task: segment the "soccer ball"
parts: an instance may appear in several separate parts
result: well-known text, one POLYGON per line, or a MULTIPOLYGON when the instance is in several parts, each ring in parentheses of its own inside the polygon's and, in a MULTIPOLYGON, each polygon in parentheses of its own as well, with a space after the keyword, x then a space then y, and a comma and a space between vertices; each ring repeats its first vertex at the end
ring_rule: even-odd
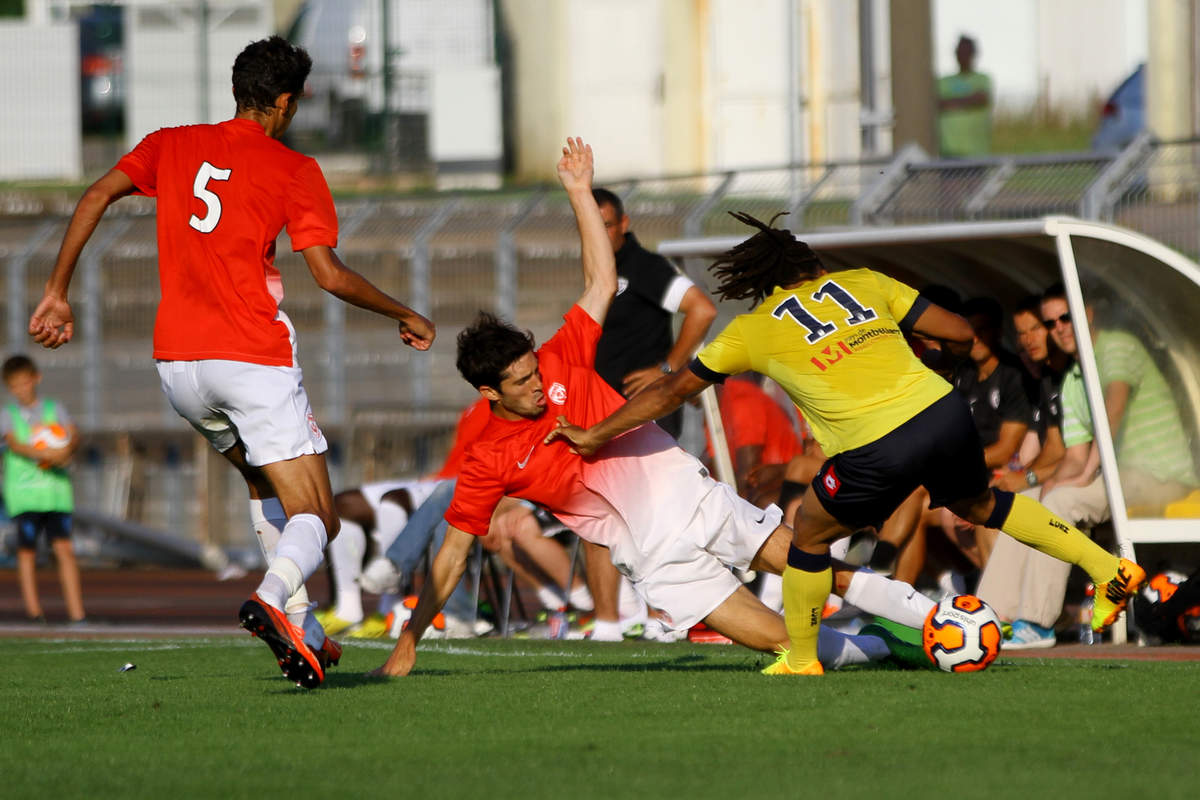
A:
MULTIPOLYGON (((400 635, 407 627, 413 612, 417 606, 419 598, 417 595, 408 595, 394 605, 385 618, 389 638, 398 639, 400 635)), ((424 634, 424 638, 440 638, 445 635, 446 621, 443 613, 439 612, 435 616, 432 622, 424 634)))
POLYGON ((39 424, 32 429, 30 443, 35 449, 58 449, 67 446, 70 441, 70 437, 62 426, 56 423, 50 424, 39 424))
POLYGON ((942 600, 927 616, 923 630, 923 645, 925 653, 941 670, 949 672, 966 672, 983 670, 994 661, 999 652, 1002 636, 999 618, 994 611, 979 598, 973 595, 956 595, 942 600))

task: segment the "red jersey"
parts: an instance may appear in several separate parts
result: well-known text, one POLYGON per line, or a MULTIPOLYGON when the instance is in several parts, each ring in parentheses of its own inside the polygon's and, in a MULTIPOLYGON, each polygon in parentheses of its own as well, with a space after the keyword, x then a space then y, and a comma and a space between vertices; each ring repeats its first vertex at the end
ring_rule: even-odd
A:
POLYGON ((678 515, 678 510, 646 501, 656 482, 671 482, 673 469, 681 468, 694 476, 699 463, 678 448, 674 440, 654 423, 645 424, 613 440, 588 460, 570 453, 566 442, 560 439, 548 445, 541 443, 560 415, 585 428, 603 419, 625 402, 595 371, 592 364, 602 327, 577 305, 564 316, 565 324, 536 353, 547 404, 545 411, 535 419, 506 420, 492 414, 476 442, 467 448, 452 503, 445 517, 452 526, 476 535, 486 535, 494 507, 506 495, 526 499, 544 506, 582 537, 601 544, 611 544, 619 522, 631 529, 653 525, 654 514, 678 515))
MULTIPOLYGON (((749 446, 763 447, 760 464, 785 464, 795 455, 802 452, 799 440, 787 415, 769 395, 751 381, 739 379, 729 379, 718 390, 720 411, 731 459, 736 466, 736 453, 739 448, 749 446)), ((712 454, 711 439, 707 450, 712 454)))
POLYGON ((458 419, 454 442, 441 468, 436 472, 429 476, 429 480, 445 480, 457 477, 467 447, 477 440, 491 418, 490 403, 483 397, 465 409, 458 419))
POLYGON ((317 245, 337 245, 337 217, 328 187, 317 163, 266 135, 262 126, 252 120, 234 119, 219 124, 164 128, 149 135, 115 165, 133 181, 138 193, 157 198, 157 236, 161 298, 155 323, 154 358, 166 360, 226 359, 275 366, 294 366, 290 325, 278 310, 283 294, 279 272, 274 265, 276 238, 286 225, 295 252, 317 245))

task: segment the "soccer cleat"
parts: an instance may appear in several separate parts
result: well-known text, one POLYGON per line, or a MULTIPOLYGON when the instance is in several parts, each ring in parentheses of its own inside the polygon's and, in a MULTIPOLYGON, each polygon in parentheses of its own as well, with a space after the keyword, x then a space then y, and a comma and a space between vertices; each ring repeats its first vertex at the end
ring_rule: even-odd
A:
POLYGON ((321 647, 316 653, 317 658, 323 670, 328 670, 329 667, 338 665, 342 652, 342 648, 340 644, 327 636, 323 642, 321 647))
POLYGON ((332 635, 336 635, 345 633, 361 623, 347 620, 338 616, 332 608, 317 611, 315 616, 327 634, 332 635))
POLYGON ((1108 629, 1116 620, 1125 607, 1129 598, 1134 595, 1146 578, 1145 571, 1133 561, 1121 558, 1116 576, 1109 582, 1096 586, 1092 627, 1093 631, 1102 632, 1108 629))
POLYGON ((367 617, 355 628, 347 635, 351 638, 363 638, 367 639, 382 638, 388 634, 388 625, 386 617, 380 614, 372 614, 367 617))
POLYGON ((1048 628, 1026 620, 1015 620, 1011 626, 1011 635, 1001 641, 1001 649, 1006 650, 1042 649, 1054 647, 1057 641, 1053 628, 1048 628))
MULTIPOLYGON (((899 666, 912 669, 933 669, 937 667, 926 654, 922 646, 903 639, 887 627, 876 623, 872 623, 864 626, 858 631, 858 635, 873 636, 883 640, 889 650, 891 662, 899 666)), ((909 627, 908 631, 919 638, 919 632, 909 627)))
POLYGON ((241 626, 255 636, 262 639, 271 649, 284 675, 303 688, 316 688, 324 679, 324 669, 317 655, 305 644, 303 631, 289 622, 285 613, 271 606, 254 593, 242 606, 239 612, 239 619, 241 626))
POLYGON ((787 664, 788 650, 778 650, 776 661, 762 670, 762 674, 771 676, 788 675, 820 676, 824 674, 824 670, 819 661, 815 661, 798 671, 794 670, 787 664))

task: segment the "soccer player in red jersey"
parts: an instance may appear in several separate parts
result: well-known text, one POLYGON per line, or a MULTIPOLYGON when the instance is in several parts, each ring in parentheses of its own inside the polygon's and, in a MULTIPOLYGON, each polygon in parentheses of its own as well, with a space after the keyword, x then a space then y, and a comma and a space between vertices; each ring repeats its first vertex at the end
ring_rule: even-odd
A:
POLYGON ((44 295, 30 319, 29 332, 44 347, 57 348, 73 338, 73 315, 66 296, 79 255, 107 209, 116 200, 134 193, 156 197, 160 296, 152 346, 164 390, 175 409, 243 473, 250 493, 252 517, 270 567, 260 586, 239 612, 241 624, 268 643, 287 677, 310 689, 321 683, 326 663, 336 663, 341 648, 327 639, 309 611, 304 582, 320 564, 323 547, 338 531, 324 452, 328 449, 302 385, 293 326, 279 305, 283 295, 280 274, 273 264, 277 237, 286 226, 294 250, 300 252, 319 286, 340 299, 397 321, 402 342, 419 350, 428 350, 436 333, 433 324, 344 265, 336 254, 338 225, 330 192, 316 161, 286 148, 279 140, 293 117, 312 63, 308 53, 277 36, 248 44, 232 65, 236 117, 218 124, 164 128, 150 134, 83 194, 68 226, 44 295))
MULTIPOLYGON (((610 444, 601 455, 587 461, 570 455, 566 442, 543 443, 562 416, 596 423, 623 405, 625 399, 599 376, 593 365, 602 322, 616 290, 615 261, 600 212, 591 194, 592 152, 580 139, 569 139, 557 168, 580 230, 585 289, 556 334, 536 350, 531 336, 484 312, 457 337, 457 369, 492 404, 488 425, 465 453, 454 496, 445 518, 450 525, 409 625, 376 675, 407 675, 415 662, 417 642, 464 572, 473 537, 486 535, 495 505, 507 494, 541 504, 583 539, 609 548, 612 561, 651 607, 667 612, 671 628, 686 629, 701 621, 743 645, 769 652, 787 640, 783 619, 760 602, 730 571, 732 566, 782 572, 791 535, 777 506, 760 509, 738 497, 732 486, 712 480, 703 466, 654 423, 645 424, 610 444)), ((913 589, 866 572, 853 574, 848 570, 838 575, 838 587, 853 596, 850 601, 867 611, 862 600, 876 600, 874 610, 909 611, 905 624, 920 624, 930 603, 912 599, 913 589), (856 592, 854 585, 874 582, 884 585, 856 592)), ((826 629, 821 647, 856 651, 859 662, 888 655, 887 644, 874 636, 846 637, 826 629)))

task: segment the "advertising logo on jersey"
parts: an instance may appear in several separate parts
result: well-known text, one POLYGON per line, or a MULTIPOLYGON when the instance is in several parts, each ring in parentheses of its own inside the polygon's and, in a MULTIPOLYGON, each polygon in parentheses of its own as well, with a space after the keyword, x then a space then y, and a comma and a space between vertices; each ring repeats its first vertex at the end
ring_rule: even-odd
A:
POLYGON ((557 405, 564 405, 567 394, 565 386, 561 383, 556 381, 547 389, 546 394, 551 402, 557 405))
POLYGON ((625 277, 618 277, 616 295, 619 296, 627 289, 629 284, 629 280, 625 277))
POLYGON ((840 481, 836 475, 833 466, 830 465, 827 472, 822 478, 822 483, 826 491, 830 497, 835 497, 840 488, 840 481))

